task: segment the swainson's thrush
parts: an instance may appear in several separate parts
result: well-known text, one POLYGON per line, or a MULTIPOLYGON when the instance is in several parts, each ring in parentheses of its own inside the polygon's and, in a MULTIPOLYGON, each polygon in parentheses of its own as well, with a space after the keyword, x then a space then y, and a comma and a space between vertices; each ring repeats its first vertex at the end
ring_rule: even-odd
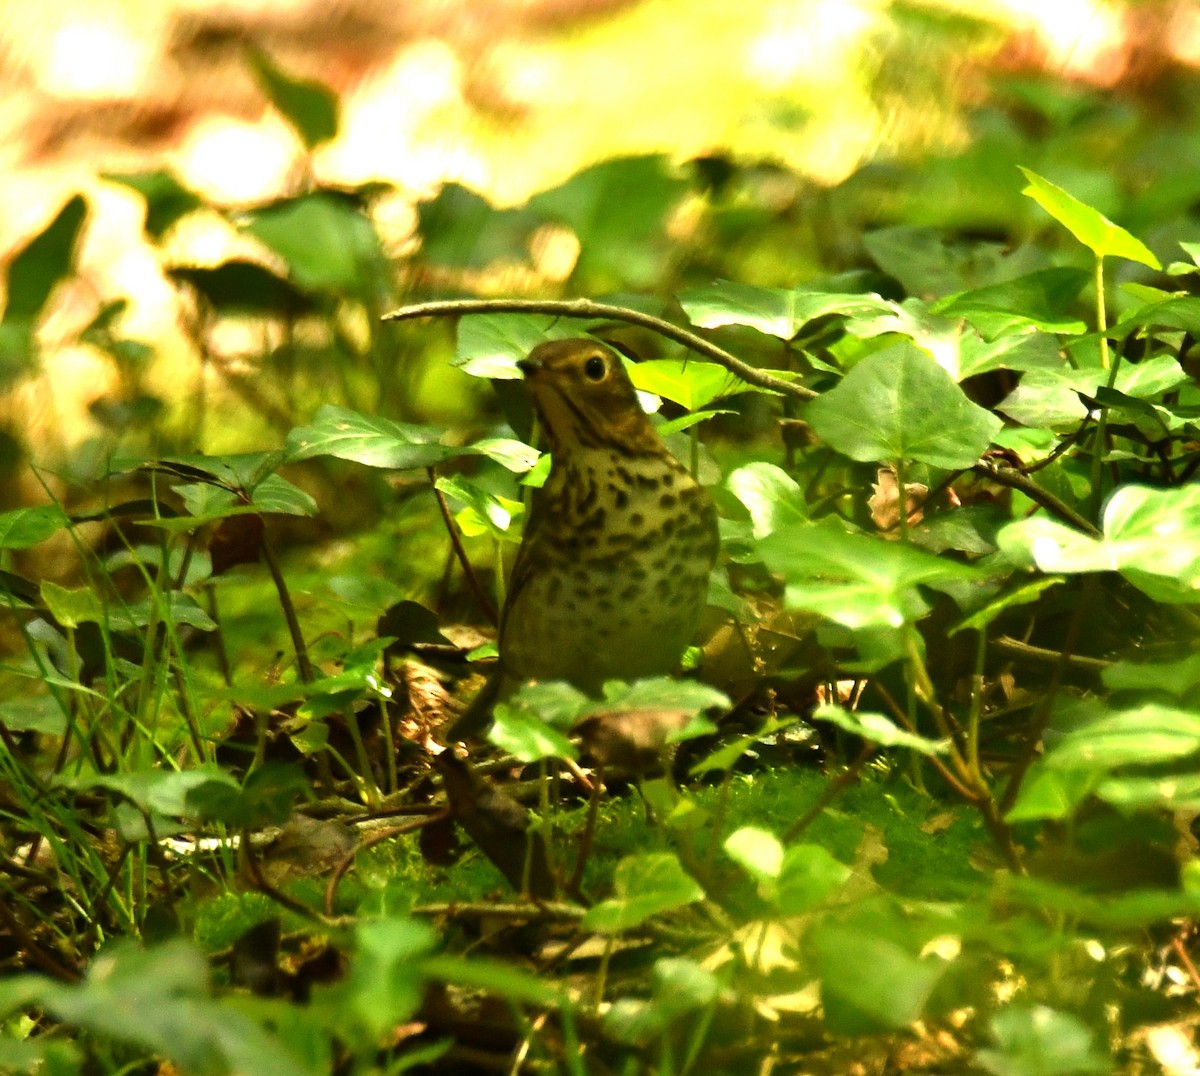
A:
POLYGON ((672 673, 697 629, 718 544, 715 508, 706 492, 667 448, 647 417, 617 353, 590 338, 542 342, 519 364, 553 457, 549 478, 535 497, 511 578, 499 632, 499 673, 448 732, 451 739, 474 735, 487 724, 492 703, 528 680, 566 680, 595 697, 607 679, 631 680, 672 673))

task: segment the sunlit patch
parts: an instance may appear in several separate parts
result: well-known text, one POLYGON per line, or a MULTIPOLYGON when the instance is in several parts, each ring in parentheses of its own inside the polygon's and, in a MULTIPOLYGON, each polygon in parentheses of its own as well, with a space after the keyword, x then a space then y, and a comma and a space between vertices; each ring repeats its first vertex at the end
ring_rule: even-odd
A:
POLYGON ((1061 559, 1062 551, 1058 542, 1050 536, 1041 536, 1034 539, 1031 545, 1031 550, 1035 563, 1045 571, 1052 571, 1061 559))
POLYGON ((60 97, 102 98, 107 97, 132 97, 141 90, 148 76, 158 43, 151 35, 135 36, 133 26, 109 17, 85 17, 75 19, 53 31, 45 60, 39 72, 39 80, 46 89, 60 97))
POLYGON ((295 136, 282 121, 270 115, 259 122, 251 123, 219 115, 209 115, 196 122, 175 154, 177 165, 187 182, 217 201, 247 203, 270 198, 284 188, 297 160, 299 149, 295 136))
POLYGON ((574 269, 581 252, 581 244, 574 232, 562 225, 546 224, 535 230, 529 241, 530 251, 536 270, 549 280, 556 282, 565 281, 574 269))
POLYGON ((337 174, 342 182, 357 182, 385 176, 417 190, 433 191, 442 182, 450 178, 481 190, 486 189, 490 171, 481 155, 469 148, 469 140, 463 137, 463 128, 472 116, 463 94, 464 74, 461 61, 446 43, 426 40, 405 48, 385 72, 363 83, 343 104, 342 136, 321 155, 322 169, 337 174))
POLYGON ((876 23, 878 15, 865 4, 833 0, 820 0, 800 6, 790 3, 778 5, 767 17, 765 30, 749 44, 749 69, 763 86, 781 89, 811 69, 815 60, 824 65, 835 65, 839 53, 855 46, 861 36, 876 23))
POLYGON ((1174 58, 1183 63, 1195 67, 1200 67, 1200 10, 1194 7, 1181 6, 1174 12, 1167 40, 1167 46, 1174 58))
POLYGON ((1055 0, 1054 4, 1039 0, 1007 0, 1005 5, 1010 13, 1031 23, 1047 48, 1045 66, 1062 74, 1087 78, 1091 81, 1107 84, 1116 82, 1124 72, 1128 42, 1122 26, 1121 13, 1114 7, 1096 0, 1055 0))

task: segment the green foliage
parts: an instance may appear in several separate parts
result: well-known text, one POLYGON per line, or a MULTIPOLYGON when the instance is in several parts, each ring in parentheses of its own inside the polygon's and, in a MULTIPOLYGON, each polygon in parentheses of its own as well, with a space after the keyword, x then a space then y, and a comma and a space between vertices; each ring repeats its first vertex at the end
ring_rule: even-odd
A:
MULTIPOLYGON (((484 997, 505 1053, 572 1070, 688 1072, 723 1056, 766 1058, 757 1021, 770 1015, 775 1044, 811 1043, 814 1030, 857 1051, 970 1020, 954 1065, 999 1073, 1107 1072, 1141 1061, 1140 1029, 1177 1019, 1190 999, 1152 977, 1187 966, 1179 919, 1200 913, 1200 885, 1178 837, 1200 805, 1200 663, 1193 654, 1200 589, 1200 415, 1195 168, 1145 151, 1114 168, 1085 154, 1117 120, 1112 107, 1050 86, 1012 84, 1005 92, 1063 141, 1037 140, 999 114, 959 158, 864 170, 832 191, 732 159, 675 167, 662 155, 608 159, 508 210, 451 183, 417 205, 416 252, 402 270, 389 262, 371 214, 376 189, 306 188, 249 211, 210 206, 166 171, 108 178, 140 194, 154 243, 197 208, 214 213, 271 251, 272 260, 169 268, 189 333, 204 354, 215 322, 251 317, 284 343, 263 356, 255 396, 270 451, 186 454, 141 380, 147 351, 120 335, 121 303, 101 306, 78 338, 113 355, 128 383, 103 415, 122 448, 58 503, 0 513, 0 608, 13 643, 0 709, 4 903, 21 965, 0 989, 0 1066, 68 1073, 170 1062, 184 1072, 390 1072, 436 1060, 465 1042, 466 996, 484 997), (438 737, 472 670, 450 644, 476 604, 502 606, 504 563, 546 468, 516 386, 517 362, 536 342, 587 332, 642 358, 629 369, 722 509, 722 563, 713 582, 712 638, 692 656, 702 679, 610 683, 596 700, 564 684, 529 684, 496 705, 489 740, 502 759, 465 761, 438 737), (507 308, 461 310, 452 359, 446 334, 377 319, 409 281, 486 290, 497 266, 536 272, 538 242, 570 232, 579 245, 566 293, 613 291, 629 322, 507 308), (69 576, 37 569, 52 543, 76 552, 69 576), (258 953, 253 933, 279 916, 287 930, 258 953), (466 419, 476 386, 501 407, 466 419), (496 886, 528 887, 540 900, 494 899, 496 886), (807 233, 811 217, 829 221, 827 245, 807 233), (700 223, 680 241, 683 209, 700 223)), ((35 332, 73 264, 88 207, 76 196, 9 264, 0 382, 36 365, 35 332)), ((310 152, 338 132, 336 99, 255 55, 254 75, 310 152)))

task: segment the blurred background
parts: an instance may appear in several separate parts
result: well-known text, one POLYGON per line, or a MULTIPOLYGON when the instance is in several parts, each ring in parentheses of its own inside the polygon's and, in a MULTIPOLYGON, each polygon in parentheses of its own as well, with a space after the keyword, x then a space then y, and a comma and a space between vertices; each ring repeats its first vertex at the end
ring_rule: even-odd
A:
POLYGON ((784 287, 869 270, 869 286, 936 293, 938 280, 905 277, 910 250, 939 243, 949 259, 1015 247, 1048 222, 1021 194, 1020 163, 1048 176, 1133 230, 1158 251, 1197 234, 1200 221, 1200 5, 1190 0, 927 0, 405 0, 43 0, 0 7, 0 256, 7 265, 7 302, 0 330, 0 509, 62 496, 100 476, 112 454, 273 449, 323 401, 409 421, 472 422, 488 388, 454 369, 450 325, 380 325, 379 315, 403 302, 444 295, 587 296, 638 293, 668 305, 678 288, 722 278, 784 287))

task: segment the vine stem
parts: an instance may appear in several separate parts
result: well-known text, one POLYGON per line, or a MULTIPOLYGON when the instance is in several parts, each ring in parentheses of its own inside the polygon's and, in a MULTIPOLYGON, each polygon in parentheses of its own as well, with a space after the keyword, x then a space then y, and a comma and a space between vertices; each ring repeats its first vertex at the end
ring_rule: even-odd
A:
POLYGON ((491 601, 475 573, 465 549, 445 496, 436 483, 437 479, 433 468, 427 468, 427 472, 446 529, 456 558, 459 562, 467 582, 481 608, 493 626, 499 625, 499 615, 495 604, 491 601))
MULTIPOLYGON (((1120 359, 1120 351, 1110 367, 1110 358, 1107 334, 1107 323, 1104 276, 1104 258, 1098 255, 1096 259, 1095 276, 1096 300, 1096 316, 1101 366, 1108 374, 1107 386, 1110 390, 1114 387, 1120 359)), ((1091 475, 1091 491, 1090 504, 1093 515, 1098 517, 1103 499, 1103 459, 1109 440, 1107 428, 1108 408, 1102 407, 1098 418, 1095 436, 1091 475)))
POLYGON ((396 321, 424 317, 496 313, 541 314, 558 317, 617 320, 647 328, 679 343, 724 367, 746 383, 791 397, 805 400, 815 398, 818 394, 813 390, 775 376, 748 364, 697 334, 663 319, 630 308, 583 299, 565 300, 460 299, 426 302, 403 307, 383 315, 383 321, 396 321))
POLYGON ((999 465, 990 460, 983 459, 970 468, 973 472, 1010 488, 1017 489, 1053 515, 1093 537, 1098 537, 1101 533, 1098 528, 1082 515, 1014 468, 999 465))

